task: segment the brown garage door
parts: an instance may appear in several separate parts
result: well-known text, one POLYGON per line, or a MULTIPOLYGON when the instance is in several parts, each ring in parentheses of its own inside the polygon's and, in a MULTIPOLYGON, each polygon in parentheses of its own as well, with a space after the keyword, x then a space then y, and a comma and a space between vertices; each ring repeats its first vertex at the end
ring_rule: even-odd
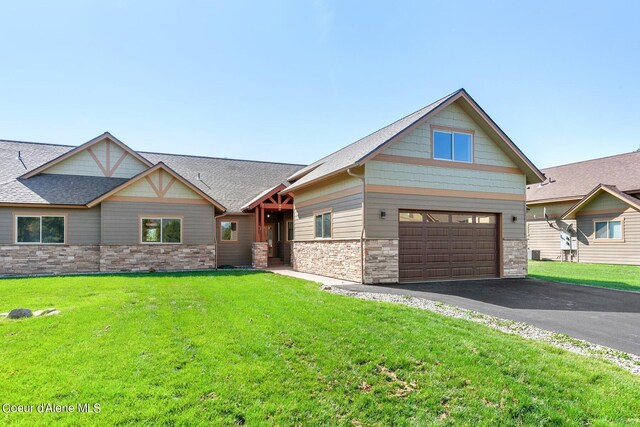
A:
POLYGON ((488 278, 499 276, 498 227, 498 217, 494 214, 426 211, 399 211, 399 256, 400 280, 406 282, 428 280, 488 278))

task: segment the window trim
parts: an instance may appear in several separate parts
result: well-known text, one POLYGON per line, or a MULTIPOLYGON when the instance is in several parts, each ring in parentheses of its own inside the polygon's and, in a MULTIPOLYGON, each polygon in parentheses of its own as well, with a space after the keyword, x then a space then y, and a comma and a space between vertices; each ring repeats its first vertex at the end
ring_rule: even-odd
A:
POLYGON ((466 129, 448 127, 444 126, 431 125, 431 157, 433 160, 447 162, 453 162, 465 164, 471 164, 475 163, 474 149, 475 145, 475 131, 466 129), (452 159, 435 158, 435 132, 448 133, 452 135, 452 159), (470 157, 470 161, 456 160, 454 159, 455 145, 454 133, 469 135, 471 138, 470 157))
POLYGON ((68 213, 48 212, 13 212, 13 240, 15 245, 49 245, 60 246, 68 244, 68 213), (62 217, 64 225, 64 241, 61 243, 46 243, 42 242, 42 217, 62 217), (40 218, 40 242, 18 242, 18 217, 35 217, 40 218))
MULTIPOLYGON (((286 220, 285 223, 285 230, 284 232, 285 236, 284 241, 295 241, 295 228, 293 227, 294 223, 294 221, 292 220, 286 220), (292 224, 293 239, 289 239, 288 232, 289 228, 289 224, 292 224)), ((314 222, 315 220, 315 215, 314 217, 314 222)), ((314 232, 315 234, 315 229, 314 232)))
MULTIPOLYGON (((334 235, 333 230, 334 224, 333 213, 333 209, 318 210, 313 212, 313 222, 314 226, 313 231, 314 240, 332 240, 334 235), (330 231, 330 237, 316 237, 316 216, 324 215, 329 213, 331 222, 330 231)), ((322 234, 324 235, 324 225, 322 234)))
POLYGON ((222 243, 226 244, 233 243, 237 243, 240 241, 239 236, 239 221, 235 220, 222 220, 221 218, 219 228, 220 234, 220 238, 216 240, 222 243), (236 224, 236 239, 228 240, 223 240, 222 237, 222 224, 223 222, 234 223, 236 224))
POLYGON ((184 238, 184 215, 172 215, 142 214, 138 216, 139 240, 139 244, 148 245, 178 245, 183 244, 184 238), (159 220, 161 221, 160 232, 161 230, 161 242, 144 242, 142 238, 143 227, 142 222, 144 219, 159 220), (174 219, 180 220, 180 242, 164 242, 162 234, 163 233, 162 220, 176 220, 174 219))
POLYGON ((593 219, 593 237, 592 241, 595 243, 625 243, 625 223, 624 218, 614 218, 612 219, 593 219), (621 230, 621 238, 617 239, 608 238, 598 238, 596 234, 596 223, 602 223, 607 223, 607 237, 609 234, 609 222, 620 222, 621 230))

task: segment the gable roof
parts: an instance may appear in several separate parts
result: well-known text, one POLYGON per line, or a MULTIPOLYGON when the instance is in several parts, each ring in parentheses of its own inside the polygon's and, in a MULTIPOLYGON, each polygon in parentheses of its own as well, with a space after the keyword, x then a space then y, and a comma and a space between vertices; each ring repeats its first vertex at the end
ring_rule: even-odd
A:
POLYGON ((152 167, 152 163, 133 150, 108 132, 104 132, 104 133, 69 151, 37 167, 21 176, 22 179, 27 179, 44 172, 49 168, 63 161, 84 150, 86 150, 103 141, 108 140, 114 143, 148 167, 152 167))
MULTIPOLYGON (((24 180, 21 176, 77 148, 76 146, 0 140, 0 205, 57 205, 72 207, 83 207, 96 198, 120 185, 128 180, 119 178, 91 177, 48 174, 44 173, 24 180), (17 159, 19 151, 22 159, 17 159)), ((159 153, 137 152, 153 165, 161 162, 226 208, 228 212, 241 212, 241 207, 258 194, 279 184, 285 182, 287 177, 304 166, 302 165, 172 154, 159 153)))
POLYGON ((288 181, 296 181, 284 191, 289 192, 301 187, 344 171, 349 168, 360 166, 394 142, 398 140, 419 125, 452 103, 458 101, 465 103, 476 116, 479 121, 484 122, 487 132, 500 142, 504 151, 519 167, 527 177, 527 183, 544 181, 544 176, 473 99, 466 91, 462 88, 391 124, 325 157, 290 176, 288 181))
POLYGON ((547 179, 540 185, 533 185, 527 188, 527 203, 538 203, 546 201, 575 200, 581 199, 602 182, 608 182, 614 184, 619 191, 626 192, 640 192, 640 152, 631 152, 622 154, 579 162, 543 169, 547 179))
POLYGON ((573 219, 582 208, 587 205, 603 192, 605 192, 628 204, 640 212, 640 200, 621 191, 616 186, 603 184, 599 184, 590 192, 561 216, 561 219, 573 219))
POLYGON ((180 182, 202 197, 223 212, 226 211, 226 208, 208 195, 192 184, 173 170, 161 162, 126 181, 114 188, 91 201, 87 205, 88 207, 92 207, 104 200, 133 184, 155 172, 161 170, 176 178, 180 182))

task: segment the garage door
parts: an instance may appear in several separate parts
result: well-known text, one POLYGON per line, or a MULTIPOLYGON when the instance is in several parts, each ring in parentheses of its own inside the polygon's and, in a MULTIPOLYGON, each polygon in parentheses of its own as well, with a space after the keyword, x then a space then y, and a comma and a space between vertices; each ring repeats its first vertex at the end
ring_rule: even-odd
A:
POLYGON ((492 278, 499 276, 498 227, 498 216, 494 214, 456 212, 413 211, 399 212, 399 266, 400 280, 406 282, 428 280, 453 279, 492 278))

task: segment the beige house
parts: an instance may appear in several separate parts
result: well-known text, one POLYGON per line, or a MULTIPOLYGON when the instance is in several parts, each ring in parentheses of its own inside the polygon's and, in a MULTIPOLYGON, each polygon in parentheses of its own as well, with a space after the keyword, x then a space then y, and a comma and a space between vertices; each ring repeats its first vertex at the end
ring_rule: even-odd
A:
POLYGON ((544 177, 463 88, 308 166, 142 152, 136 152, 108 133, 77 147, 7 141, 0 141, 0 274, 16 274, 203 269, 249 265, 256 267, 290 264, 297 270, 368 283, 388 283, 451 279, 523 277, 527 274, 527 246, 525 222, 525 188, 543 181, 544 177))
POLYGON ((640 186, 640 173, 637 166, 640 161, 640 151, 564 165, 543 170, 547 178, 541 183, 527 187, 527 237, 531 257, 535 259, 598 263, 625 264, 640 265, 640 186))

